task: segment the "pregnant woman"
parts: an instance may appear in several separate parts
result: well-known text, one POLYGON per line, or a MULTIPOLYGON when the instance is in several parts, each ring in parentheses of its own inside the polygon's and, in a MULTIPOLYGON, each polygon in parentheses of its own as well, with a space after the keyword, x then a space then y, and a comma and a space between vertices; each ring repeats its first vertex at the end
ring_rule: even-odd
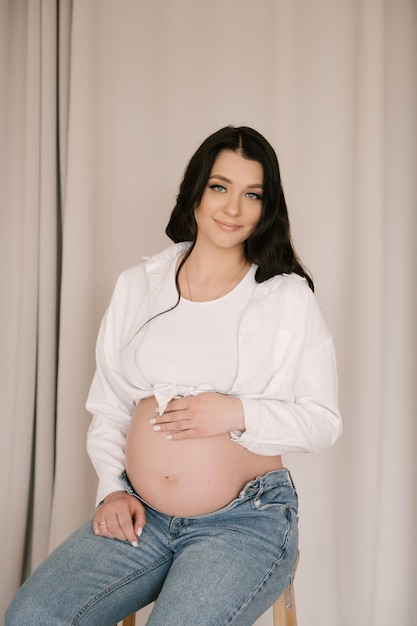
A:
POLYGON ((225 127, 207 138, 189 161, 166 231, 175 244, 120 275, 101 327, 97 344, 97 367, 86 406, 93 415, 88 434, 88 450, 99 479, 95 516, 54 551, 20 589, 7 612, 6 625, 111 625, 157 598, 147 623, 151 626, 251 626, 291 582, 298 550, 297 495, 288 470, 282 466, 282 453, 323 450, 341 434, 341 421, 337 405, 337 380, 333 344, 313 292, 313 283, 299 261, 291 243, 289 221, 275 152, 263 136, 248 127, 225 127))

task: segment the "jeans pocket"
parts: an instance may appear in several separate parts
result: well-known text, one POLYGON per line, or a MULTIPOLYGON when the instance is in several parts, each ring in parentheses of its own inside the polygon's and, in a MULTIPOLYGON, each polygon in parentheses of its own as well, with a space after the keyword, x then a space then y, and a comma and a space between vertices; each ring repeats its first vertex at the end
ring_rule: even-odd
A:
POLYGON ((260 511, 273 507, 277 507, 286 512, 292 511, 296 516, 298 513, 298 497, 295 489, 290 486, 280 486, 264 491, 260 490, 253 498, 253 504, 256 509, 260 511))

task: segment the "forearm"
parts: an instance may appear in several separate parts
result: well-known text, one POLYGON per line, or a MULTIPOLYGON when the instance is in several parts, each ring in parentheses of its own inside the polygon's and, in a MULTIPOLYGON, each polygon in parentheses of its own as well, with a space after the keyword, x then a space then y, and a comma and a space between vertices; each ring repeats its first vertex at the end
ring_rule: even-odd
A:
POLYGON ((100 416, 94 415, 87 433, 87 451, 97 474, 99 480, 96 504, 100 503, 110 492, 121 490, 121 484, 118 477, 125 468, 125 450, 126 428, 118 427, 100 416))
POLYGON ((337 405, 325 406, 307 400, 296 402, 290 402, 268 399, 242 398, 242 403, 244 408, 246 431, 241 433, 232 432, 232 437, 235 441, 253 453, 264 455, 279 455, 292 452, 319 452, 333 444, 340 435, 342 430, 341 420, 337 405))

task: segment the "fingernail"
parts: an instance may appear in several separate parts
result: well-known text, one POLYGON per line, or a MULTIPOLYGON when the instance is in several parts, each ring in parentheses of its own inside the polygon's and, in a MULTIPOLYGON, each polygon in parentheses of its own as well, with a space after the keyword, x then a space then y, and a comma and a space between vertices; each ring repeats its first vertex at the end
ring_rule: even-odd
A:
POLYGON ((137 532, 138 537, 139 539, 143 531, 143 528, 139 528, 137 532))
POLYGON ((157 431, 161 430, 161 426, 160 425, 156 425, 154 426, 153 427, 153 431, 157 431))
POLYGON ((139 544, 137 543, 139 542, 134 541, 130 543, 132 544, 131 545, 136 548, 137 548, 139 544))
POLYGON ((156 418, 153 418, 149 419, 149 424, 156 424, 157 421, 156 418))
POLYGON ((166 439, 168 440, 172 440, 173 436, 172 438, 172 435, 168 435, 170 434, 166 435, 166 439))

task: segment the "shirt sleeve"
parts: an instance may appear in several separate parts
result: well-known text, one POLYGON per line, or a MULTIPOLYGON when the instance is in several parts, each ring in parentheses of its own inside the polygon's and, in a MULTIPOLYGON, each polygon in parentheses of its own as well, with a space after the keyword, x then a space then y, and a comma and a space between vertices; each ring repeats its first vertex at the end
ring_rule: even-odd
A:
POLYGON ((97 496, 97 503, 101 502, 105 496, 114 491, 124 489, 118 477, 125 467, 125 440, 132 414, 135 408, 137 399, 127 381, 125 363, 129 341, 128 330, 135 327, 135 317, 128 312, 138 304, 131 301, 131 276, 128 270, 119 277, 108 308, 101 323, 96 346, 96 369, 86 403, 87 410, 93 415, 87 434, 87 451, 98 476, 99 481, 97 496))
POLYGON ((337 402, 337 375, 335 357, 332 339, 328 338, 302 358, 294 384, 294 397, 290 400, 278 397, 262 395, 241 396, 244 412, 246 430, 242 434, 232 433, 232 439, 252 452, 263 455, 278 455, 293 452, 319 452, 333 444, 342 433, 342 423, 337 402))
POLYGON ((246 340, 251 345, 250 360, 253 374, 247 376, 249 391, 242 387, 242 393, 238 393, 244 408, 245 432, 231 434, 232 439, 254 453, 264 455, 278 455, 293 452, 319 452, 333 444, 342 433, 342 422, 338 406, 338 381, 334 345, 320 307, 313 293, 305 283, 287 277, 270 302, 266 298, 264 308, 253 317, 246 340))

